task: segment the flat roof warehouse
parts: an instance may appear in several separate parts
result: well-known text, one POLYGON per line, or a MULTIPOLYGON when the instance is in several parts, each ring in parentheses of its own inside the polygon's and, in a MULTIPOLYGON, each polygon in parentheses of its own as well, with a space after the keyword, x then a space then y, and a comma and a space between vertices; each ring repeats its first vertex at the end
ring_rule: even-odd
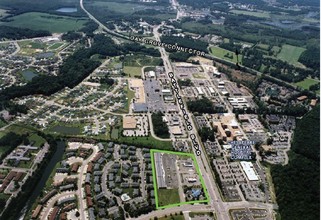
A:
POLYGON ((243 169, 243 170, 246 174, 247 178, 251 181, 258 181, 259 179, 259 178, 255 172, 255 170, 253 168, 253 164, 251 162, 241 161, 240 163, 243 169))

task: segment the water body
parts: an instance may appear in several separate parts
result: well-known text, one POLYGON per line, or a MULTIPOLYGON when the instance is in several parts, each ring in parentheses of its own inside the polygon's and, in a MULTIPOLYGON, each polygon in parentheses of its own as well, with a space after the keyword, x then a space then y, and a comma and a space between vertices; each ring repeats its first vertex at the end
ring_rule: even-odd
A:
POLYGON ((81 133, 81 132, 80 128, 76 127, 70 127, 57 125, 53 127, 49 130, 52 132, 58 132, 69 135, 76 135, 81 133))
POLYGON ((77 8, 67 7, 62 7, 64 8, 60 8, 56 10, 57 12, 68 13, 72 13, 77 12, 77 8))
POLYGON ((62 159, 64 152, 66 146, 64 142, 60 141, 58 141, 57 144, 57 149, 53 156, 52 157, 44 171, 43 170, 42 176, 40 180, 36 186, 35 185, 34 190, 27 203, 26 204, 26 205, 22 211, 23 214, 21 215, 20 220, 22 220, 28 209, 29 210, 30 209, 32 205, 35 201, 41 192, 45 185, 52 171, 57 163, 62 159))
POLYGON ((36 57, 37 58, 41 58, 39 59, 43 58, 47 58, 55 56, 54 55, 54 53, 52 52, 43 52, 45 53, 40 53, 35 55, 36 57))
POLYGON ((39 75, 31 70, 25 70, 23 71, 22 72, 22 76, 23 76, 25 80, 30 81, 36 76, 37 76, 39 75))

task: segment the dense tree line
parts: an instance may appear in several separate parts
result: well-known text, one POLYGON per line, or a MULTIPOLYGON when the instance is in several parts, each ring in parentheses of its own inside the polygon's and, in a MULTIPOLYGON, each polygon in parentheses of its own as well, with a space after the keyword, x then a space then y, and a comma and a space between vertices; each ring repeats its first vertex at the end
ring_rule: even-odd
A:
MULTIPOLYGON (((162 42, 174 45, 175 44, 179 45, 177 46, 182 46, 188 48, 196 49, 197 50, 206 52, 207 51, 208 43, 199 40, 195 40, 187 37, 167 36, 162 36, 161 39, 162 42)), ((171 51, 173 50, 168 50, 171 51)))
POLYGON ((48 31, 40 30, 33 30, 26 28, 22 28, 6 26, 0 26, 0 37, 3 38, 12 39, 19 40, 17 39, 31 38, 40 37, 49 36, 52 34, 48 31))
POLYGON ((190 111, 200 113, 210 113, 208 114, 221 113, 226 112, 226 111, 223 106, 216 106, 206 97, 202 97, 201 99, 197 99, 192 101, 187 101, 187 106, 190 111))
POLYGON ((80 29, 80 31, 84 32, 87 36, 92 37, 94 36, 93 32, 98 28, 98 24, 93 21, 88 21, 83 28, 80 29))
POLYGON ((160 112, 157 112, 152 114, 152 120, 154 132, 158 137, 165 138, 169 138, 169 130, 167 124, 164 122, 162 116, 163 118, 164 114, 160 112))
POLYGON ((27 135, 20 135, 13 132, 9 132, 0 139, 0 149, 3 148, 9 148, 1 151, 5 153, 2 153, 0 159, 0 164, 4 158, 15 148, 20 144, 25 143, 23 142, 27 143, 28 139, 27 140, 27 135))
POLYGON ((213 129, 212 129, 208 127, 202 127, 202 128, 198 130, 198 133, 202 141, 202 142, 206 142, 208 140, 213 142, 215 141, 215 137, 213 129))
POLYGON ((169 58, 173 61, 178 62, 186 62, 189 58, 190 56, 191 58, 191 54, 183 52, 174 52, 169 54, 169 58))
POLYGON ((320 48, 316 47, 309 47, 308 49, 303 52, 300 56, 298 61, 305 65, 306 66, 311 68, 315 70, 319 70, 320 68, 320 48))
POLYGON ((192 81, 190 80, 192 79, 187 79, 181 80, 183 79, 178 79, 178 83, 180 87, 184 86, 188 87, 193 85, 192 81))
POLYGON ((292 146, 292 151, 290 155, 290 161, 288 165, 284 166, 278 165, 272 167, 271 171, 277 197, 277 201, 279 206, 279 211, 283 220, 299 220, 303 219, 310 220, 320 219, 320 214, 319 210, 320 206, 320 187, 319 189, 320 178, 319 174, 320 170, 320 141, 319 137, 320 125, 320 107, 318 106, 310 112, 299 121, 295 130, 292 146))
POLYGON ((258 50, 254 48, 244 48, 242 51, 243 58, 242 63, 244 66, 260 71, 263 64, 265 67, 262 72, 266 74, 270 74, 272 76, 291 83, 294 82, 298 82, 303 80, 309 76, 315 77, 319 77, 319 68, 312 70, 300 68, 294 66, 284 61, 277 59, 265 57, 263 52, 258 50))
POLYGON ((63 34, 61 38, 63 38, 61 39, 67 41, 71 42, 79 39, 82 37, 81 33, 78 33, 74 31, 68 31, 68 32, 63 34))
MULTIPOLYGON (((159 50, 152 48, 148 48, 140 44, 133 42, 135 43, 132 43, 124 44, 123 49, 124 47, 124 53, 131 51, 132 52, 140 53, 152 56, 158 57, 162 56, 161 55, 159 51, 159 50)), ((162 65, 161 63, 160 65, 162 65)))

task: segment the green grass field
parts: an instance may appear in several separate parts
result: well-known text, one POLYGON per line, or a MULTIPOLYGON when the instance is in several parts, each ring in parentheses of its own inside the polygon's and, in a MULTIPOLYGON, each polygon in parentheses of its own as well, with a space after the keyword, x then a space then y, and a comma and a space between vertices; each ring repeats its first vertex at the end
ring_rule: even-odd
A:
POLYGON ((116 128, 112 129, 111 136, 112 139, 118 139, 119 129, 114 129, 116 128))
POLYGON ((139 76, 143 75, 142 74, 141 69, 143 68, 139 67, 129 66, 125 66, 123 69, 124 73, 130 77, 139 76))
MULTIPOLYGON (((0 119, 0 128, 6 125, 7 123, 4 121, 0 119)), ((1 134, 0 136, 1 138, 1 134)))
MULTIPOLYGON (((210 47, 210 51, 212 55, 218 57, 222 59, 236 63, 237 61, 236 55, 235 53, 228 50, 225 50, 225 49, 214 46, 212 47, 210 47), (231 60, 231 56, 232 54, 233 58, 231 60), (229 57, 226 56, 229 54, 229 57)), ((242 57, 243 56, 239 55, 239 62, 242 63, 242 57)))
POLYGON ((61 134, 70 135, 80 135, 82 131, 82 130, 79 125, 73 124, 68 124, 64 125, 63 123, 60 123, 48 129, 49 132, 53 132, 61 134))
POLYGON ((248 11, 240 10, 232 10, 229 12, 236 14, 241 14, 251 16, 262 18, 270 18, 270 13, 268 12, 263 11, 261 12, 248 11))
POLYGON ((308 78, 307 78, 304 80, 296 83, 294 84, 304 89, 307 89, 308 90, 310 86, 316 84, 320 83, 319 81, 314 79, 308 78))
POLYGON ((52 33, 65 33, 63 32, 78 30, 83 27, 88 20, 87 18, 77 18, 65 16, 51 15, 51 14, 35 12, 30 12, 22 14, 12 17, 12 21, 8 22, 2 22, 1 25, 5 25, 22 28, 27 28, 35 30, 46 30, 52 33))
POLYGON ((194 73, 192 74, 193 78, 201 79, 205 79, 206 77, 205 78, 204 74, 200 73, 194 73))
POLYGON ((118 141, 119 141, 125 144, 141 146, 157 149, 167 150, 171 150, 173 149, 172 142, 170 141, 161 141, 156 139, 151 136, 141 137, 125 137, 121 135, 119 135, 118 141))
POLYGON ((263 44, 259 43, 261 44, 257 44, 257 48, 258 47, 264 50, 268 50, 269 46, 268 44, 263 44))
POLYGON ((160 65, 161 63, 161 58, 157 57, 148 56, 144 55, 135 55, 131 56, 126 56, 124 59, 124 66, 132 66, 136 67, 149 66, 153 66, 160 65))
POLYGON ((131 77, 140 76, 141 76, 142 73, 141 70, 143 66, 156 66, 161 64, 161 58, 148 56, 142 55, 134 55, 132 56, 126 56, 123 63, 124 67, 123 70, 125 74, 131 77))
POLYGON ((33 145, 37 147, 39 147, 45 143, 46 141, 45 139, 41 137, 36 134, 33 134, 28 138, 30 142, 34 142, 34 143, 33 145))
POLYGON ((291 64, 296 65, 300 65, 300 63, 298 61, 299 58, 303 51, 307 50, 306 49, 301 47, 298 47, 290 45, 285 44, 281 46, 283 47, 282 48, 280 52, 277 56, 277 58, 290 63, 291 64))
POLYGON ((179 197, 179 193, 178 189, 158 189, 158 198, 159 206, 164 206, 174 204, 180 203, 181 202, 179 197))
POLYGON ((131 14, 135 12, 143 9, 141 5, 136 4, 132 3, 121 3, 108 1, 94 1, 93 3, 89 3, 95 7, 104 8, 108 8, 108 10, 110 10, 116 13, 127 14, 131 14))
POLYGON ((55 43, 48 47, 49 50, 55 50, 62 46, 63 45, 65 44, 62 42, 58 42, 56 43, 55 43))

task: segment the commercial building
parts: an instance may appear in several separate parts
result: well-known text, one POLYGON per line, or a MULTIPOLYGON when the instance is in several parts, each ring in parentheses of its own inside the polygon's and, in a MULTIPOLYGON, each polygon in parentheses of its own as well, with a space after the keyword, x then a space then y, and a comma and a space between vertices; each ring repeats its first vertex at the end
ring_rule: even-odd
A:
POLYGON ((253 166, 252 162, 241 161, 240 163, 242 167, 242 168, 246 175, 249 181, 258 181, 259 179, 259 178, 256 173, 253 167, 253 166))
POLYGON ((137 125, 137 121, 135 117, 131 116, 124 116, 123 119, 123 129, 135 129, 137 125))

